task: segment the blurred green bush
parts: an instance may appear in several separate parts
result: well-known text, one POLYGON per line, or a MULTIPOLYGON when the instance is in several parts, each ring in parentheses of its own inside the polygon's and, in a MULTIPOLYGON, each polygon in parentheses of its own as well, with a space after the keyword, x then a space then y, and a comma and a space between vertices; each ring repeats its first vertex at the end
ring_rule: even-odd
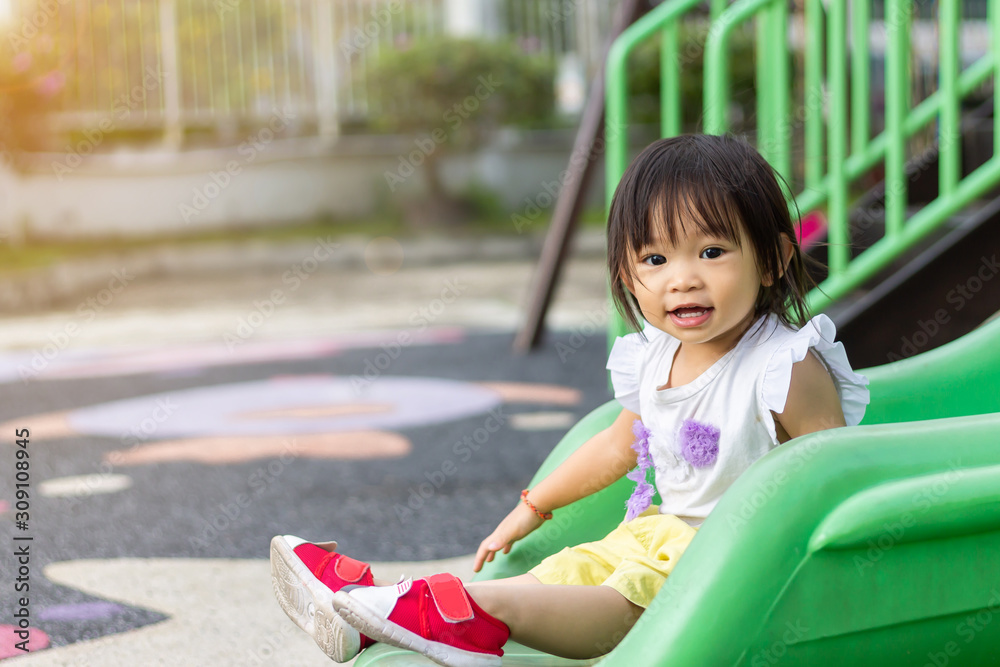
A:
POLYGON ((517 43, 510 41, 488 41, 443 37, 403 43, 398 49, 381 52, 369 70, 371 102, 374 109, 370 124, 375 131, 428 134, 439 128, 447 135, 447 144, 465 147, 481 142, 486 134, 502 126, 545 127, 551 120, 554 108, 554 65, 548 57, 526 53, 517 43))
POLYGON ((403 216, 415 224, 453 223, 487 212, 478 210, 475 204, 484 197, 464 197, 449 192, 443 183, 440 171, 440 159, 449 152, 474 150, 483 145, 502 127, 533 128, 551 126, 553 122, 555 66, 548 57, 528 53, 513 41, 482 41, 449 37, 401 41, 396 49, 384 51, 368 66, 371 116, 368 125, 371 131, 415 135, 415 150, 401 158, 397 171, 387 173, 388 186, 393 190, 419 168, 428 187, 428 197, 409 202, 403 216))

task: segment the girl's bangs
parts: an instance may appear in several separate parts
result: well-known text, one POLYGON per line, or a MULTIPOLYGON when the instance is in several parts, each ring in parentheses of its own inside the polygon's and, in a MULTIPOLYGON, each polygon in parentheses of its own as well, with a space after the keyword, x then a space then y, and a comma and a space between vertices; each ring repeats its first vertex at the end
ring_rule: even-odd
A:
POLYGON ((656 238, 667 240, 672 245, 676 245, 683 236, 699 232, 709 236, 725 239, 741 247, 741 226, 738 208, 727 191, 716 186, 710 188, 705 182, 678 179, 667 181, 648 212, 648 219, 642 244, 636 250, 656 238))

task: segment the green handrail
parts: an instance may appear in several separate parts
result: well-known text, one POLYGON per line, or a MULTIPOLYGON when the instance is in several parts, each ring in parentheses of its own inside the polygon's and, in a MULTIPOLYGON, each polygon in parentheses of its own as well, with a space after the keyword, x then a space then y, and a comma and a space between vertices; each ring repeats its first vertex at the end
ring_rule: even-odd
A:
MULTIPOLYGON (((960 58, 960 0, 939 1, 939 89, 911 109, 910 40, 912 9, 911 0, 885 0, 885 131, 870 137, 869 33, 871 28, 871 0, 852 0, 849 23, 847 1, 805 1, 804 105, 793 113, 789 72, 789 21, 787 0, 709 0, 709 35, 705 44, 703 131, 717 135, 728 131, 730 48, 733 32, 753 20, 756 33, 757 148, 789 182, 793 174, 791 136, 797 122, 802 124, 804 189, 795 195, 795 206, 801 214, 826 204, 829 229, 829 276, 807 299, 811 312, 819 312, 866 281, 1000 181, 1000 113, 994 113, 994 157, 963 178, 961 172, 960 100, 1000 72, 1000 0, 988 0, 991 53, 962 70, 960 58), (885 168, 885 236, 851 260, 849 223, 851 183, 883 161, 885 168), (937 125, 939 160, 939 197, 907 219, 906 141, 934 121, 937 125)), ((680 22, 705 3, 694 0, 666 0, 630 27, 613 43, 606 72, 606 200, 609 204, 628 161, 627 57, 640 43, 658 36, 661 40, 661 132, 664 137, 679 134, 683 125, 680 100, 680 22)), ((609 344, 628 329, 615 311, 609 323, 609 344)), ((1000 85, 993 85, 996 107, 1000 109, 1000 85)))

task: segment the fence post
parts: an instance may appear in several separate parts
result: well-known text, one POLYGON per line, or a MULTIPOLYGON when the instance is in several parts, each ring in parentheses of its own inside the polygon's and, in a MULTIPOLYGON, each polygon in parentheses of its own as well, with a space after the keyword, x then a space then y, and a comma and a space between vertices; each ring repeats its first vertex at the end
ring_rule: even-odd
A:
POLYGON ((160 0, 161 62, 161 75, 163 82, 164 122, 164 145, 171 150, 178 150, 183 142, 183 122, 181 112, 180 71, 177 40, 177 17, 175 0, 160 0))
POLYGON ((339 135, 337 87, 338 83, 337 64, 337 55, 335 51, 333 23, 333 12, 331 0, 315 0, 314 6, 315 10, 318 49, 315 57, 315 66, 316 106, 319 138, 325 143, 332 143, 339 135))

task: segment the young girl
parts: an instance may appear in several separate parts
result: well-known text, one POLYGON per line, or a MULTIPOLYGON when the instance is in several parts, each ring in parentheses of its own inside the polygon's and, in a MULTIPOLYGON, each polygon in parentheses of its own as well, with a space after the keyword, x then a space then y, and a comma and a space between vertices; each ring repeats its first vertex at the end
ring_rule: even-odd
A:
POLYGON ((396 583, 375 581, 368 565, 335 552, 335 543, 311 544, 289 535, 272 540, 272 578, 282 609, 336 661, 346 661, 376 640, 416 650, 444 665, 498 665, 508 636, 525 645, 572 659, 605 654, 622 638, 653 599, 700 526, 729 486, 757 459, 786 440, 819 430, 860 423, 868 402, 867 379, 853 372, 831 321, 823 314, 808 320, 804 297, 810 286, 783 193, 771 167, 752 147, 733 137, 694 135, 659 140, 644 150, 629 167, 613 196, 608 231, 608 252, 613 298, 630 325, 642 331, 617 339, 607 364, 622 412, 612 425, 592 438, 528 493, 477 549, 474 570, 540 526, 555 511, 627 474, 638 483, 624 522, 603 540, 562 550, 520 577, 464 585, 450 574, 396 583), (663 504, 649 507, 653 489, 644 479, 651 465, 663 504))

